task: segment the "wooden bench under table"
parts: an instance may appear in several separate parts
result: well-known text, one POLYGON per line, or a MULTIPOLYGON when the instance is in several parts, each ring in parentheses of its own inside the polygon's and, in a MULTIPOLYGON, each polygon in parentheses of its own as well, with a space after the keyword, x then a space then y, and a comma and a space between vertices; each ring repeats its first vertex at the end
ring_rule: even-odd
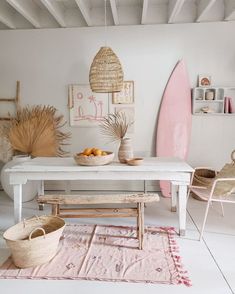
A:
POLYGON ((146 203, 159 201, 159 196, 155 193, 134 193, 130 194, 123 194, 101 195, 46 195, 38 196, 37 200, 39 204, 48 204, 52 205, 52 215, 56 215, 62 218, 86 218, 109 217, 107 218, 116 217, 136 217, 137 221, 137 234, 139 241, 139 249, 143 249, 144 223, 144 204, 146 203), (124 207, 118 208, 75 208, 61 207, 61 205, 88 205, 90 204, 122 204, 124 207), (124 204, 134 204, 135 206, 130 208, 124 204))

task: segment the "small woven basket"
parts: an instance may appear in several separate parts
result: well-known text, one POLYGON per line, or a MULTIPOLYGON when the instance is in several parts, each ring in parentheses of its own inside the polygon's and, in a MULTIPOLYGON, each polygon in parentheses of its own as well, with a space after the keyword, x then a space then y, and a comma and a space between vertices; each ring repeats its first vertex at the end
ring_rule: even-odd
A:
POLYGON ((13 226, 6 230, 3 236, 6 241, 7 245, 11 251, 13 261, 16 267, 23 268, 34 267, 45 263, 50 261, 55 255, 57 251, 58 246, 61 235, 65 226, 64 220, 58 217, 54 216, 40 216, 25 220, 13 226))
MULTIPOLYGON (((194 186, 198 186, 209 187, 214 179, 215 179, 216 173, 216 171, 212 169, 202 168, 200 168, 195 171, 192 184, 194 186)), ((195 194, 196 193, 191 192, 193 197, 198 200, 202 200, 200 197, 195 194)))
POLYGON ((101 47, 94 59, 91 65, 89 75, 89 80, 91 88, 93 92, 102 93, 106 93, 121 92, 123 85, 123 72, 121 64, 117 56, 110 47, 101 47))

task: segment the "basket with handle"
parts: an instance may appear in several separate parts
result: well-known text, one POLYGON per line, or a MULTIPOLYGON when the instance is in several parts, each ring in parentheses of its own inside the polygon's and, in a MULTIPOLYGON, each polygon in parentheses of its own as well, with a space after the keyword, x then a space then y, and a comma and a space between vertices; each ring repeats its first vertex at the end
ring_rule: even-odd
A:
POLYGON ((57 252, 58 244, 64 228, 65 224, 64 220, 56 216, 40 216, 25 220, 11 227, 4 232, 3 236, 6 241, 7 245, 11 251, 13 261, 16 267, 23 268, 34 267, 45 263, 49 261, 54 257, 57 252))

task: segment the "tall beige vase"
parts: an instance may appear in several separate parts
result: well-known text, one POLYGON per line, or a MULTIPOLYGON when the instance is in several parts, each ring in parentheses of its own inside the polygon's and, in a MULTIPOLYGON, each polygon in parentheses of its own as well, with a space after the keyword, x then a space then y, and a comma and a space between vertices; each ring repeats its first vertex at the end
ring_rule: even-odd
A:
POLYGON ((133 150, 132 143, 130 138, 123 138, 122 140, 121 138, 120 146, 118 152, 118 158, 121 163, 126 163, 126 160, 133 158, 133 150))

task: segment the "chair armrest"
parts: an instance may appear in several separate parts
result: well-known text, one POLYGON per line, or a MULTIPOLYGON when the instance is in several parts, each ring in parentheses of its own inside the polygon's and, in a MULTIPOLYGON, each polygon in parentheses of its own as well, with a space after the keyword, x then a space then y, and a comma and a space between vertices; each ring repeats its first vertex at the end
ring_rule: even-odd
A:
POLYGON ((207 189, 207 187, 203 186, 199 186, 189 185, 189 189, 193 188, 202 189, 207 189))

